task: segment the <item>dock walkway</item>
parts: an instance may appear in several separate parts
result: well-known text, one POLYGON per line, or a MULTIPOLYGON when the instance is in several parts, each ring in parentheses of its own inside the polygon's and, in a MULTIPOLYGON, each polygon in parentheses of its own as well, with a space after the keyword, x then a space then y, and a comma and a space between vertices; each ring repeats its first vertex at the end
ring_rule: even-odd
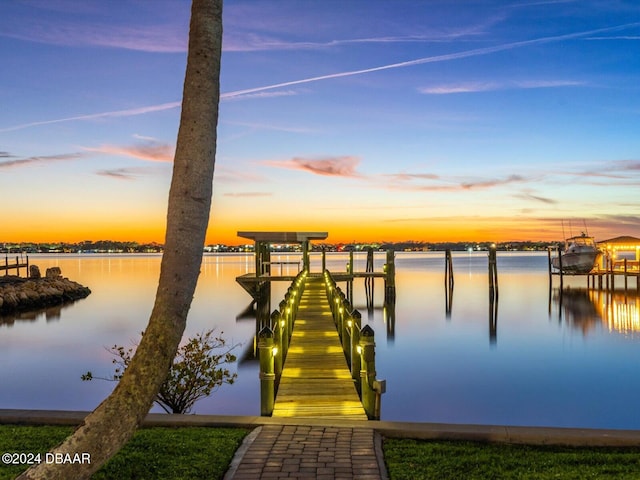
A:
POLYGON ((305 281, 305 286, 296 318, 291 340, 277 392, 272 417, 287 417, 328 418, 358 420, 367 420, 367 416, 357 393, 338 335, 327 298, 323 278, 310 276, 305 281))

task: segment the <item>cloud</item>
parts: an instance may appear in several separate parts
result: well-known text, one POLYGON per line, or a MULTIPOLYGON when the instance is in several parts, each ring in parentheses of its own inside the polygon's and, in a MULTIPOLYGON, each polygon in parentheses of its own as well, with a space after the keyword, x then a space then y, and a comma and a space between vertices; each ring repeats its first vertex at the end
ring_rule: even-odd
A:
POLYGON ((43 156, 36 156, 25 158, 17 158, 13 160, 4 161, 0 162, 0 169, 5 168, 13 168, 36 164, 45 164, 62 161, 76 160, 87 157, 87 154, 77 152, 73 153, 43 156))
POLYGON ((418 91, 423 94, 442 95, 446 94, 469 93, 493 91, 512 89, 524 89, 553 88, 573 86, 581 86, 585 84, 584 82, 569 80, 531 80, 529 81, 516 81, 507 83, 487 82, 475 82, 459 84, 452 84, 435 86, 419 88, 418 91))
POLYGON ((283 126, 271 124, 266 124, 243 122, 230 121, 226 121, 225 124, 230 125, 244 127, 249 128, 253 130, 267 130, 284 132, 295 133, 317 133, 317 131, 309 128, 296 126, 283 126))
MULTIPOLYGON (((185 27, 178 22, 172 21, 164 24, 127 26, 114 24, 105 24, 80 20, 75 22, 71 21, 63 21, 60 16, 40 16, 36 18, 21 17, 20 22, 4 21, 0 32, 0 36, 38 43, 63 46, 80 47, 91 46, 95 47, 114 48, 138 51, 161 53, 182 53, 187 51, 188 38, 185 27)), ((77 10, 72 12, 66 12, 67 17, 77 14, 77 10)))
POLYGON ((95 173, 98 175, 103 176, 119 180, 132 180, 138 176, 135 173, 130 171, 130 169, 124 168, 119 169, 105 170, 100 170, 95 173))
MULTIPOLYGON (((225 100, 229 100, 235 97, 239 97, 301 84, 359 75, 399 68, 404 68, 422 64, 442 62, 478 56, 525 47, 538 44, 548 43, 583 37, 599 33, 621 30, 633 27, 640 26, 639 22, 592 30, 546 37, 463 51, 454 53, 420 58, 412 60, 364 69, 347 71, 312 77, 252 88, 223 93, 220 98, 225 100)), ((38 126, 62 122, 91 120, 103 118, 139 115, 164 110, 177 108, 181 106, 181 102, 171 102, 162 104, 129 109, 69 117, 58 119, 34 122, 1 128, 0 133, 38 126)))
POLYGON ((455 191, 479 189, 486 189, 516 183, 523 183, 532 180, 520 175, 515 174, 502 178, 479 178, 468 180, 462 180, 456 177, 444 177, 431 173, 414 174, 404 173, 398 174, 389 174, 382 176, 391 181, 385 181, 384 186, 393 190, 418 191, 455 191))
POLYGON ((286 50, 303 50, 322 49, 357 44, 385 44, 408 43, 441 42, 450 41, 461 37, 478 34, 477 29, 468 29, 463 31, 440 32, 429 35, 409 35, 355 38, 351 39, 337 39, 318 42, 298 42, 286 41, 270 37, 253 34, 235 35, 231 34, 225 37, 224 51, 244 52, 257 51, 286 50))
POLYGON ((393 180, 400 181, 410 181, 416 179, 439 180, 440 176, 436 174, 428 173, 410 174, 408 173, 398 173, 394 174, 388 174, 384 176, 388 177, 393 180))
POLYGON ((0 158, 13 158, 13 155, 9 154, 9 152, 0 151, 0 158))
POLYGON ((473 189, 482 188, 486 188, 514 183, 519 183, 527 181, 527 178, 520 175, 513 175, 509 175, 509 176, 505 178, 489 179, 484 179, 464 182, 460 183, 459 187, 466 190, 473 189))
POLYGON ((557 201, 549 198, 536 195, 529 193, 524 192, 519 194, 514 195, 514 197, 526 200, 534 200, 534 201, 552 205, 554 205, 558 203, 557 201))
POLYGON ((632 179, 634 172, 640 172, 640 160, 615 160, 602 163, 595 168, 591 166, 588 168, 563 171, 558 172, 559 175, 564 175, 571 176, 601 178, 627 181, 632 179))
POLYGON ((172 162, 174 157, 174 146, 158 142, 154 139, 150 139, 145 145, 122 146, 110 145, 104 145, 97 147, 84 147, 85 150, 95 153, 108 154, 126 156, 148 161, 161 162, 172 162))
POLYGON ((128 167, 112 169, 105 169, 94 172, 98 175, 118 180, 132 181, 143 175, 149 175, 158 171, 158 167, 148 167, 128 167))
POLYGON ((356 168, 359 163, 360 159, 354 156, 338 156, 336 157, 330 157, 310 159, 299 157, 295 157, 289 160, 281 161, 266 161, 265 164, 277 167, 303 171, 317 175, 326 176, 349 177, 359 177, 363 176, 356 172, 356 168))
POLYGON ((230 193, 226 193, 222 196, 229 197, 246 197, 250 198, 257 197, 268 197, 273 196, 273 194, 268 192, 234 192, 230 193))

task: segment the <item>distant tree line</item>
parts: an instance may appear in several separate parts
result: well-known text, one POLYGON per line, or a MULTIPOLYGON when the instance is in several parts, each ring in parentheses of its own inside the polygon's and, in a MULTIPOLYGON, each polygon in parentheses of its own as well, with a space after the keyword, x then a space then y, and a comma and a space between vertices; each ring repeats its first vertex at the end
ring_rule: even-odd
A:
POLYGON ((31 253, 153 253, 162 252, 163 246, 155 242, 149 243, 127 242, 107 240, 91 241, 87 240, 79 243, 68 243, 64 242, 56 243, 0 243, 0 253, 16 253, 20 252, 31 253))
MULTIPOLYGON (((404 242, 385 242, 338 244, 313 244, 311 248, 315 251, 324 250, 328 252, 353 251, 364 251, 370 248, 375 250, 414 251, 443 251, 447 249, 454 251, 478 251, 487 250, 494 245, 498 251, 544 251, 550 246, 562 243, 558 241, 470 242, 438 242, 406 241, 404 242)), ((145 243, 106 240, 92 241, 87 240, 79 243, 4 243, 0 242, 0 253, 162 253, 163 245, 155 242, 145 243)), ((204 250, 212 253, 253 252, 253 245, 233 245, 218 244, 206 246, 204 250)), ((300 245, 271 245, 271 252, 297 252, 302 251, 300 245)))

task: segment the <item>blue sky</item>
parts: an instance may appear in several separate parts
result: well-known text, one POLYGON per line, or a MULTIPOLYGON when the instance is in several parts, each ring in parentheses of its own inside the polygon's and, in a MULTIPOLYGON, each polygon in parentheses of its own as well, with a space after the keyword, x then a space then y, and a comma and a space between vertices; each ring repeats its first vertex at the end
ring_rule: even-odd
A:
MULTIPOLYGON (((329 230, 329 241, 374 240, 484 240, 557 239, 570 222, 576 234, 585 224, 600 239, 623 234, 640 236, 640 55, 640 3, 633 1, 336 1, 238 0, 224 4, 224 34, 214 202, 208 242, 235 243, 237 230, 329 230)), ((185 1, 9 0, 0 3, 0 198, 4 206, 0 241, 49 241, 111 238, 161 242, 185 66, 190 3, 185 1)))

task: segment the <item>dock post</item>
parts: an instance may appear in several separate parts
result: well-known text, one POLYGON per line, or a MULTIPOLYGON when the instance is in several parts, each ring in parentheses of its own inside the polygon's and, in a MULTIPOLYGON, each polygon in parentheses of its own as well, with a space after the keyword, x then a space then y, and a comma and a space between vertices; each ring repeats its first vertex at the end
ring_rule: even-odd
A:
POLYGON ((277 309, 270 316, 271 324, 271 328, 274 334, 273 339, 273 345, 272 352, 274 367, 275 382, 274 394, 277 388, 283 367, 283 361, 284 343, 285 341, 283 333, 283 328, 280 321, 281 316, 277 309))
POLYGON ((322 247, 322 271, 323 273, 326 269, 326 249, 324 245, 322 247))
POLYGON ((350 352, 350 344, 348 324, 351 319, 351 314, 352 308, 350 304, 342 293, 342 304, 340 307, 340 319, 341 317, 340 336, 344 353, 345 351, 345 356, 348 356, 350 352))
POLYGON ((361 381, 361 398, 364 409, 370 419, 379 419, 379 403, 376 398, 378 394, 375 388, 374 382, 376 382, 375 359, 375 350, 374 331, 368 324, 360 331, 360 344, 362 362, 360 375, 361 381))
POLYGON ((273 331, 268 327, 264 327, 259 334, 258 346, 260 366, 261 398, 261 416, 272 416, 275 400, 275 382, 274 359, 274 346, 273 331))
POLYGON ((614 292, 615 290, 615 280, 614 263, 612 258, 610 262, 611 282, 611 291, 614 292))
POLYGON ((490 297, 497 300, 498 296, 498 277, 497 270, 496 247, 490 247, 489 254, 489 285, 490 297))
POLYGON ((392 250, 387 250, 386 255, 385 274, 386 272, 385 281, 385 303, 395 301, 396 294, 395 279, 395 252, 392 250))
POLYGON ((352 249, 349 253, 348 273, 350 277, 347 281, 347 297, 351 303, 353 301, 353 282, 354 276, 353 278, 354 268, 354 253, 352 249))
POLYGON ((290 310, 287 313, 287 300, 282 300, 279 305, 280 318, 279 320, 282 331, 282 345, 283 349, 282 354, 283 361, 286 357, 286 356, 290 342, 290 333, 291 331, 289 327, 290 324, 288 316, 289 316, 290 310))
POLYGON ((361 315, 358 310, 354 310, 351 314, 349 327, 351 340, 351 347, 350 351, 351 361, 350 365, 352 377, 359 393, 360 393, 360 381, 361 359, 358 349, 359 348, 361 325, 361 315))
POLYGON ((624 262, 624 285, 625 293, 627 292, 628 288, 628 278, 627 280, 628 273, 627 264, 627 260, 625 257, 624 262))
POLYGON ((446 318, 450 318, 452 309, 452 302, 454 283, 453 267, 451 250, 446 248, 445 253, 445 312, 446 318))

